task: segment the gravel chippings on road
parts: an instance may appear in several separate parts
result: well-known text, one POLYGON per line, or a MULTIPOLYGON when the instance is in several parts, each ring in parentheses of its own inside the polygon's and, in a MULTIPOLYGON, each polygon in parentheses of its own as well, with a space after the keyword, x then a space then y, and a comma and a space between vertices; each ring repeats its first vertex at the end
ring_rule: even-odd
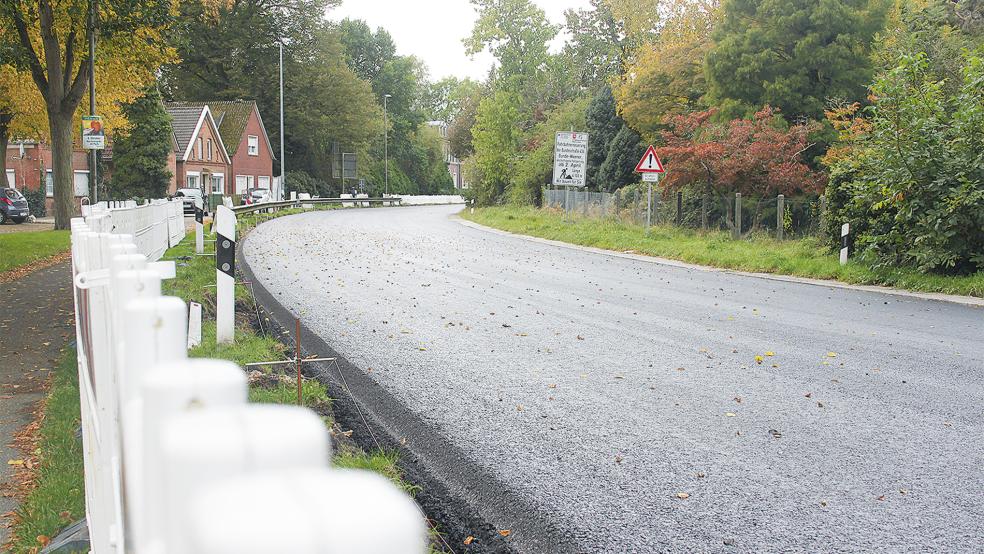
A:
POLYGON ((545 245, 462 226, 449 218, 460 206, 318 212, 276 219, 251 232, 243 252, 257 279, 310 328, 448 438, 470 458, 526 498, 585 552, 735 552, 980 551, 984 520, 984 309, 668 266, 545 245))

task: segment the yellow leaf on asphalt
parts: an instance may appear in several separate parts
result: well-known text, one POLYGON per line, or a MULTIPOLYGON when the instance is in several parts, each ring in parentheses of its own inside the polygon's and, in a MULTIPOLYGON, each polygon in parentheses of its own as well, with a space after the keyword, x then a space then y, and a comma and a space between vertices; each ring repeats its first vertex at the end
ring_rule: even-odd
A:
POLYGON ((21 466, 25 464, 24 460, 20 459, 10 459, 12 460, 8 460, 7 464, 9 465, 16 466, 21 466))
POLYGON ((762 356, 758 355, 756 355, 755 358, 754 358, 757 364, 762 364, 762 363, 764 359, 762 356))
POLYGON ((736 415, 736 414, 732 412, 728 412, 724 415, 726 415, 726 417, 735 417, 736 415))
POLYGON ((465 538, 463 542, 464 545, 469 545, 473 542, 474 538, 473 536, 469 536, 465 538))
POLYGON ((507 537, 511 534, 511 530, 501 530, 500 529, 499 534, 504 537, 507 537))
POLYGON ((768 351, 764 354, 769 357, 775 356, 775 352, 771 351, 768 351))
POLYGON ((828 352, 827 355, 828 357, 833 358, 837 357, 837 353, 835 352, 828 352))
POLYGON ((689 498, 690 495, 688 493, 684 492, 678 492, 676 495, 677 498, 681 499, 685 499, 689 498))

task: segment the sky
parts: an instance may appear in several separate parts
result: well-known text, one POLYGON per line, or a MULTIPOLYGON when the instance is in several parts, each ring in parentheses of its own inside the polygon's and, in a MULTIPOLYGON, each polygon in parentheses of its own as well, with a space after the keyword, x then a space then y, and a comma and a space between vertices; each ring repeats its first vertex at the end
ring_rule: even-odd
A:
MULTIPOLYGON (((428 67, 433 81, 447 76, 468 77, 478 80, 484 79, 495 59, 485 51, 471 59, 466 55, 462 40, 469 35, 477 15, 469 0, 343 0, 343 5, 328 12, 329 19, 338 20, 346 18, 361 19, 367 22, 371 28, 382 27, 391 34, 400 55, 413 55, 423 60, 428 67)), ((589 0, 533 0, 554 24, 563 24, 563 12, 570 8, 589 8, 589 0)), ((553 46, 554 50, 558 49, 563 41, 559 38, 553 46)))

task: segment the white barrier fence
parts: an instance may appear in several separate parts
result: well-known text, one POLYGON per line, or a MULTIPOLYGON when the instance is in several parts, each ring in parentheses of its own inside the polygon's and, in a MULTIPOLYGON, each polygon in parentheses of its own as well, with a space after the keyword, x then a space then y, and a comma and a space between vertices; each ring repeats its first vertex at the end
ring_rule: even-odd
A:
POLYGON ((183 236, 183 219, 173 206, 181 203, 152 202, 144 206, 92 206, 84 218, 72 219, 72 251, 85 475, 86 513, 93 553, 240 554, 282 552, 320 554, 418 554, 426 551, 425 521, 413 501, 388 480, 372 473, 330 468, 331 445, 326 426, 316 414, 302 407, 247 404, 248 386, 244 370, 227 361, 187 359, 187 314, 184 300, 161 296, 161 281, 174 275, 174 262, 154 262, 179 234, 171 225, 177 215, 183 236))
POLYGON ((465 204, 465 199, 459 195, 391 195, 401 198, 401 204, 405 206, 412 205, 427 205, 450 204, 465 204))

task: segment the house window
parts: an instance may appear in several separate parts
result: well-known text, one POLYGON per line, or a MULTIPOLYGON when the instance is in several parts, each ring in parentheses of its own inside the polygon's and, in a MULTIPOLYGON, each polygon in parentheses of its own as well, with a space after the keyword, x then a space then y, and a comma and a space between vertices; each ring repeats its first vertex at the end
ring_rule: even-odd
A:
POLYGON ((259 147, 259 143, 258 136, 248 135, 248 155, 253 156, 258 156, 259 147))
POLYGON ((270 189, 270 177, 266 176, 259 176, 258 179, 258 188, 265 189, 270 189))
POLYGON ((250 189, 254 188, 255 184, 255 180, 254 176, 250 175, 248 176, 247 177, 247 187, 250 189))
POLYGON ((211 180, 212 194, 224 194, 224 175, 218 174, 216 175, 212 175, 211 180))
POLYGON ((208 139, 207 144, 207 158, 210 162, 213 158, 213 144, 212 139, 208 139))
POLYGON ((46 170, 45 181, 45 189, 47 197, 54 197, 54 193, 53 174, 51 169, 46 170))
POLYGON ((74 171, 74 192, 76 197, 88 196, 89 192, 89 171, 74 171))
POLYGON ((196 172, 196 174, 188 174, 186 177, 186 187, 192 189, 199 189, 199 176, 196 172))
POLYGON ((247 177, 243 175, 237 175, 235 178, 235 194, 241 195, 246 192, 247 186, 247 177))
POLYGON ((197 141, 197 159, 202 160, 203 158, 203 140, 200 136, 197 141))
POLYGON ((7 183, 10 188, 16 188, 16 184, 15 171, 12 169, 6 169, 6 175, 7 183))

